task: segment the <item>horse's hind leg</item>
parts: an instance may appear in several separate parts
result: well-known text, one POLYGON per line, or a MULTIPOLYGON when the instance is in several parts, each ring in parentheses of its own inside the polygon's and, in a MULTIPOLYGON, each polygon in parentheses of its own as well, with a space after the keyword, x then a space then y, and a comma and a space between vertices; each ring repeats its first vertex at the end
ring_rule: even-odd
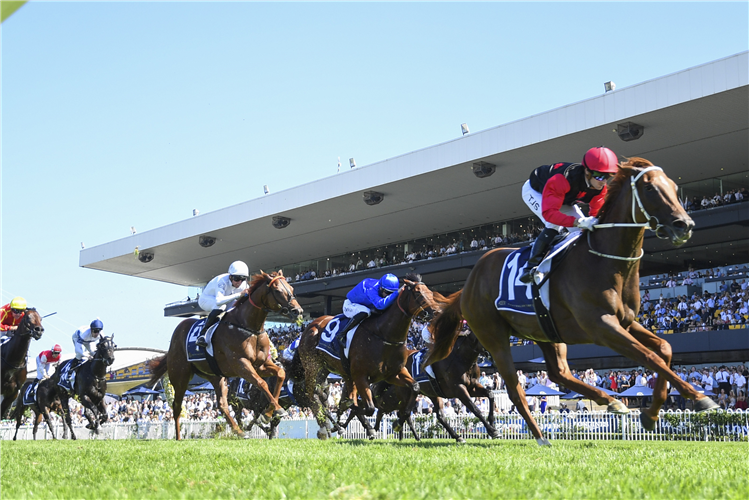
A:
POLYGON ((457 443, 464 443, 465 441, 462 437, 458 435, 456 431, 450 426, 445 417, 443 412, 444 404, 442 398, 429 396, 429 397, 433 404, 433 406, 437 420, 453 439, 455 439, 457 443))
POLYGON ((174 398, 172 406, 176 434, 175 437, 179 442, 181 439, 181 425, 182 405, 187 386, 192 375, 192 370, 190 365, 185 361, 183 366, 178 366, 175 361, 182 358, 175 356, 173 362, 168 364, 169 380, 174 389, 174 398))
POLYGON ((463 384, 458 384, 457 388, 461 402, 481 421, 490 436, 495 439, 500 437, 499 433, 493 425, 493 418, 494 400, 490 392, 484 388, 472 388, 470 394, 468 390, 463 384), (473 401, 472 397, 481 397, 489 399, 489 418, 485 417, 473 401))
POLYGON ((591 399, 600 405, 607 405, 607 412, 617 414, 626 414, 630 412, 624 404, 593 386, 587 384, 572 376, 567 360, 567 344, 543 343, 538 343, 538 345, 544 355, 547 365, 548 377, 555 383, 562 385, 591 399))
MULTIPOLYGON (((490 318, 485 318, 486 312, 477 318, 471 318, 466 314, 469 325, 483 346, 490 352, 501 375, 505 382, 510 399, 527 424, 529 429, 539 445, 546 446, 551 445, 543 435, 528 406, 524 389, 519 383, 509 344, 509 336, 513 331, 505 319, 500 316, 496 311, 490 311, 490 318)), ((465 303, 465 291, 463 297, 465 303)))

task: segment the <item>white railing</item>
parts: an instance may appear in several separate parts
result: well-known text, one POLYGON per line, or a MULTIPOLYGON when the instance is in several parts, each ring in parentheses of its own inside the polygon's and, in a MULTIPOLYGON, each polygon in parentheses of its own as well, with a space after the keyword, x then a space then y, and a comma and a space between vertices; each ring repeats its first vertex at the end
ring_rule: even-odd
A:
MULTIPOLYGON (((749 441, 749 411, 721 411, 701 414, 690 412, 661 412, 660 419, 655 431, 647 432, 640 425, 639 412, 635 410, 628 415, 614 415, 603 412, 537 413, 534 416, 546 437, 552 440, 625 440, 648 441, 678 440, 697 441, 749 441)), ((105 423, 97 436, 82 425, 73 428, 78 439, 175 439, 174 422, 146 422, 142 423, 105 423)), ((189 439, 201 439, 230 435, 224 420, 194 421, 183 419, 182 424, 183 437, 189 439)), ((516 440, 532 438, 527 426, 519 414, 502 413, 495 417, 495 426, 500 433, 500 439, 516 440)), ((284 419, 279 426, 279 438, 316 438, 318 427, 314 419, 284 419)), ((448 419, 450 424, 459 435, 467 439, 490 439, 482 423, 472 416, 455 416, 448 419)), ((433 415, 414 414, 412 418, 420 438, 450 439, 448 435, 433 415)), ((366 439, 366 433, 361 423, 354 419, 339 437, 347 439, 366 439)), ((383 439, 397 439, 398 435, 393 432, 395 417, 384 417, 376 437, 383 439)), ((5 421, 0 427, 0 440, 12 440, 15 430, 15 423, 5 421)), ((19 430, 17 439, 32 440, 32 424, 25 424, 19 430)), ((51 439, 51 433, 43 422, 38 428, 37 439, 51 439)), ((250 433, 250 438, 261 439, 268 438, 256 425, 250 433)), ((62 438, 62 423, 53 424, 57 438, 62 438)), ((406 427, 405 438, 413 437, 406 427)), ((374 426, 374 417, 369 417, 370 425, 374 426)))

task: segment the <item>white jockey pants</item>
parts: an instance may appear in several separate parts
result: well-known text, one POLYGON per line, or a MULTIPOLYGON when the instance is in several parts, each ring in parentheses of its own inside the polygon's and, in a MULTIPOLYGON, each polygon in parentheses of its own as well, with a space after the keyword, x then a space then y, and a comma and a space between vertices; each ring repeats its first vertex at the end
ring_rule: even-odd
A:
MULTIPOLYGON (((539 217, 547 228, 553 229, 558 232, 561 231, 564 226, 560 226, 546 221, 542 214, 542 194, 534 190, 530 184, 530 180, 525 182, 522 188, 522 192, 523 200, 533 213, 539 217)), ((583 215, 579 208, 575 206, 566 205, 562 204, 559 211, 563 214, 572 216, 576 218, 582 217, 583 215)), ((566 228, 571 232, 575 231, 579 231, 582 229, 575 227, 566 228)))
POLYGON ((371 310, 367 307, 361 304, 351 302, 349 299, 346 299, 343 305, 343 314, 349 318, 353 318, 357 314, 362 312, 366 313, 368 317, 371 315, 371 310))

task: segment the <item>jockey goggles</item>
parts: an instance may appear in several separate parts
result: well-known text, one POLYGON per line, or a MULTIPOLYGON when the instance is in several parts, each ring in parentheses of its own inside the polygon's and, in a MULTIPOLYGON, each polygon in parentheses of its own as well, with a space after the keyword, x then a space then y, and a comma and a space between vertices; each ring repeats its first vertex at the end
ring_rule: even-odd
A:
POLYGON ((246 276, 236 275, 230 275, 230 280, 233 281, 237 281, 241 282, 246 280, 247 278, 246 276))
POLYGON ((11 312, 14 314, 23 314, 25 312, 24 310, 16 309, 11 309, 11 312))
POLYGON ((608 180, 611 176, 612 174, 608 173, 604 173, 591 170, 590 171, 593 179, 597 180, 598 181, 604 181, 608 180))

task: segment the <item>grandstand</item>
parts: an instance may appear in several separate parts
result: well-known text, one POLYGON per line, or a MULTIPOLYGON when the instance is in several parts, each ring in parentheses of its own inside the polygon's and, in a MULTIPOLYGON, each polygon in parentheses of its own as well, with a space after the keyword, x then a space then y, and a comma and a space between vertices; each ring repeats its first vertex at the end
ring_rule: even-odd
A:
MULTIPOLYGON (((80 252, 80 266, 199 288, 234 260, 246 260, 253 271, 282 269, 293 281, 298 300, 309 316, 340 312, 345 293, 365 277, 380 277, 386 270, 400 276, 417 271, 431 288, 446 294, 459 289, 475 262, 500 236, 503 246, 528 244, 537 224, 520 197, 520 187, 534 167, 556 161, 577 161, 590 146, 605 145, 622 157, 642 156, 661 166, 679 185, 679 193, 686 203, 749 188, 749 51, 725 58, 462 137, 219 210, 86 249, 80 252), (140 259, 133 259, 132 249, 140 247, 140 259)), ((690 207, 697 228, 691 241, 677 249, 647 233, 640 275, 657 276, 697 269, 739 266, 749 264, 749 201, 690 207)), ((744 329, 670 336, 677 363, 706 362, 712 359, 749 360, 749 336, 744 329)), ((571 346, 571 364, 578 358, 584 366, 617 366, 619 356, 598 346, 571 346)), ((188 290, 188 299, 165 306, 166 316, 189 316, 200 312, 188 290)), ((540 356, 536 346, 518 346, 513 354, 519 362, 540 356)), ((715 282, 705 279, 684 292, 709 291, 715 282)), ((659 284, 654 281, 642 282, 646 288, 659 284)))

